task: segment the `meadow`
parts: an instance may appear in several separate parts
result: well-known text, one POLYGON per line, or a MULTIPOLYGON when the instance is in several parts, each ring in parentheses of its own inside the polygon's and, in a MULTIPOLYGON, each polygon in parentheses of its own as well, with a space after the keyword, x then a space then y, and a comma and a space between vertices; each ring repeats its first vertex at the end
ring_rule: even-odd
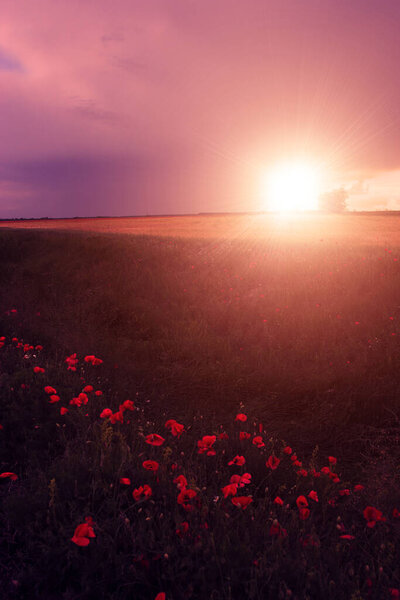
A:
POLYGON ((0 232, 0 522, 0 575, 5 598, 193 600, 282 599, 400 599, 399 539, 400 527, 400 220, 399 216, 352 215, 298 215, 284 221, 265 215, 176 217, 154 219, 109 219, 4 223, 0 232))

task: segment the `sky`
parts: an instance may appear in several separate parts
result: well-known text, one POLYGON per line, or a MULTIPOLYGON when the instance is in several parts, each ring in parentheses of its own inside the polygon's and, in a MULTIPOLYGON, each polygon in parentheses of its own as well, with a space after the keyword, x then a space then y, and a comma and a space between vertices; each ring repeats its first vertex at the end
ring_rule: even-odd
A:
POLYGON ((37 217, 110 216, 264 210, 259 178, 273 165, 290 161, 302 161, 315 165, 323 175, 323 191, 345 186, 352 210, 400 209, 400 0, 34 0, 0 0, 0 218, 37 217))

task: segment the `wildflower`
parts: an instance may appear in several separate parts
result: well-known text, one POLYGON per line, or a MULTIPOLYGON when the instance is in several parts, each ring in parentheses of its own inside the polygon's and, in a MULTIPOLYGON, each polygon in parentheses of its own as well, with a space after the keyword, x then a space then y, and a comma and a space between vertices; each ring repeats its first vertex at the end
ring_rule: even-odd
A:
POLYGON ((185 476, 183 475, 178 475, 173 481, 173 483, 175 483, 179 489, 186 488, 187 486, 187 480, 185 476))
POLYGON ((87 521, 77 526, 75 530, 74 535, 71 539, 76 545, 81 546, 87 546, 90 542, 90 538, 96 537, 92 526, 90 525, 91 521, 87 521))
POLYGON ((100 418, 109 418, 112 414, 112 410, 108 408, 105 408, 100 414, 100 418))
POLYGON ((55 394, 57 393, 55 389, 51 386, 46 386, 45 388, 44 386, 44 391, 48 394, 50 395, 55 394))
POLYGON ((348 489, 341 489, 343 490, 339 490, 339 495, 342 496, 349 496, 350 494, 350 490, 348 489))
POLYGON ((101 390, 97 390, 96 392, 95 390, 95 396, 99 396, 98 397, 103 395, 103 392, 101 390))
POLYGON ((58 395, 54 394, 50 396, 49 403, 55 403, 59 401, 60 401, 60 397, 58 395))
POLYGON ((103 362, 101 359, 97 358, 93 355, 89 355, 84 357, 84 361, 88 363, 90 363, 94 366, 104 363, 103 362))
POLYGON ((242 509, 246 509, 253 500, 251 496, 240 496, 242 497, 235 496, 237 497, 232 497, 231 502, 236 506, 242 509))
POLYGON ((118 421, 122 423, 123 423, 123 411, 120 410, 110 415, 110 421, 113 425, 114 424, 118 421))
POLYGON ((238 421, 243 422, 247 421, 247 416, 245 414, 241 413, 239 413, 238 415, 237 413, 235 420, 238 421))
POLYGON ((251 437, 251 434, 243 431, 242 430, 239 434, 239 439, 242 441, 251 437))
POLYGON ((261 436, 255 436, 253 439, 253 445, 255 445, 259 448, 265 447, 265 443, 263 441, 261 436))
POLYGON ((307 508, 299 508, 299 518, 302 520, 306 520, 309 516, 310 514, 310 510, 307 508))
POLYGON ((165 592, 159 592, 155 598, 154 600, 166 600, 166 596, 165 592))
POLYGON ((61 407, 60 410, 60 415, 62 415, 62 416, 68 413, 69 412, 67 408, 65 407, 61 407))
POLYGON ((284 503, 282 499, 278 496, 274 499, 274 503, 279 505, 282 506, 283 506, 284 503))
POLYGON ((89 385, 86 385, 83 389, 82 391, 85 393, 88 393, 93 391, 93 386, 89 385))
POLYGON ((385 521, 386 519, 382 516, 382 512, 377 509, 376 508, 371 506, 367 506, 364 510, 363 512, 364 518, 365 518, 367 522, 367 526, 371 528, 374 527, 377 521, 385 521))
POLYGON ((350 534, 342 534, 344 535, 340 535, 341 540, 342 539, 345 539, 350 540, 355 539, 355 536, 354 536, 350 534))
POLYGON ((302 468, 298 472, 298 474, 304 477, 307 477, 308 473, 308 471, 302 468))
POLYGON ((177 498, 178 505, 179 504, 181 504, 184 508, 188 506, 188 502, 197 496, 197 492, 195 490, 186 488, 181 490, 177 498))
POLYGON ((331 465, 336 465, 337 461, 338 460, 334 457, 329 455, 328 460, 331 465))
POLYGON ((308 497, 315 501, 315 502, 319 502, 318 496, 316 491, 312 490, 308 495, 308 497))
POLYGON ((282 528, 277 519, 274 519, 269 531, 269 535, 271 536, 286 537, 287 535, 287 530, 283 528, 282 528))
POLYGON ((400 511, 396 508, 394 508, 392 514, 393 518, 400 518, 400 511))
POLYGON ((142 466, 147 470, 157 471, 159 468, 159 463, 156 461, 151 460, 147 460, 142 463, 142 466))
POLYGON ((161 436, 157 434, 149 434, 145 439, 146 443, 147 443, 154 446, 160 446, 164 443, 165 439, 161 436))
POLYGON ((296 503, 298 508, 306 507, 308 506, 308 502, 305 496, 303 495, 299 495, 296 501, 296 503))
POLYGON ((134 411, 135 409, 134 402, 128 399, 127 399, 120 405, 119 410, 122 411, 127 410, 134 411))
POLYGON ((266 462, 266 466, 274 470, 277 468, 280 462, 280 459, 279 459, 273 455, 270 455, 267 461, 266 462))
POLYGON ((174 419, 170 419, 165 423, 165 427, 171 431, 172 435, 179 438, 184 431, 184 425, 179 423, 175 420, 174 419))
POLYGON ((292 454, 292 448, 290 446, 286 446, 283 450, 284 453, 288 455, 292 454))
POLYGON ((200 454, 207 452, 207 455, 215 455, 215 450, 211 449, 216 440, 216 435, 211 435, 213 436, 203 436, 202 440, 199 440, 197 443, 199 449, 198 452, 200 454))
POLYGON ((226 432, 222 432, 218 434, 218 439, 220 440, 229 439, 229 435, 226 432))
POLYGON ((241 466, 245 464, 245 458, 242 456, 237 455, 230 461, 229 461, 228 465, 236 465, 241 466))
POLYGON ((176 531, 176 534, 181 538, 185 537, 184 536, 188 531, 189 530, 189 526, 188 522, 184 521, 179 526, 176 531))
POLYGON ((35 366, 33 370, 34 370, 34 373, 44 373, 45 371, 45 369, 38 366, 35 366))
POLYGON ((234 496, 237 494, 238 484, 236 483, 230 483, 221 489, 224 495, 224 498, 227 498, 229 495, 234 496))
POLYGON ((354 491, 358 492, 363 490, 364 488, 364 486, 360 484, 356 484, 354 487, 354 491))
POLYGON ((9 478, 13 481, 17 480, 18 478, 18 477, 15 473, 11 472, 4 472, 0 474, 0 478, 9 478))
POLYGON ((121 479, 119 480, 121 484, 125 485, 129 485, 131 484, 131 480, 128 478, 121 477, 123 478, 119 478, 121 479))
POLYGON ((144 486, 140 486, 140 487, 133 490, 132 495, 135 500, 138 501, 142 498, 142 496, 147 499, 148 498, 152 496, 152 490, 150 486, 146 484, 144 486))

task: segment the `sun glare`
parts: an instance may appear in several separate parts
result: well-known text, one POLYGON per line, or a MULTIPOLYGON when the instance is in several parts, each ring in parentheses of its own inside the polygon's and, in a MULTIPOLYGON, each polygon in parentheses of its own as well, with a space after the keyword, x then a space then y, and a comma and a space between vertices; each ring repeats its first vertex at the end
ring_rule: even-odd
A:
POLYGON ((285 212, 315 210, 318 208, 319 182, 318 169, 312 165, 299 163, 291 163, 276 166, 265 174, 262 179, 262 194, 266 209, 278 212, 285 212))

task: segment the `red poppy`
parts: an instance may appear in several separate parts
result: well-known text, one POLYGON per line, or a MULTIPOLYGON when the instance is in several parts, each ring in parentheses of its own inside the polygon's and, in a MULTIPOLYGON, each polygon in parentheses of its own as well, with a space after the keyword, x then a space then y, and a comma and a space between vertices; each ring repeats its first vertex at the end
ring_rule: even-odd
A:
POLYGON ((178 475, 173 481, 173 483, 175 483, 179 489, 182 489, 187 487, 187 480, 185 476, 183 475, 178 475))
POLYGON ((310 514, 310 510, 307 508, 299 508, 299 518, 302 520, 306 520, 309 516, 310 514))
POLYGON ((269 531, 269 535, 271 536, 286 537, 287 535, 287 530, 281 527, 281 526, 277 520, 275 519, 272 524, 269 531))
POLYGON ((152 496, 152 490, 150 486, 146 484, 144 486, 140 486, 139 488, 134 489, 132 493, 133 497, 136 501, 139 501, 142 497, 143 496, 144 498, 148 498, 152 496))
POLYGON ((215 450, 211 449, 216 440, 216 435, 211 435, 213 436, 203 436, 203 438, 197 442, 198 448, 199 448, 198 453, 201 454, 205 452, 209 455, 215 455, 215 450))
POLYGON ((331 465, 336 465, 337 461, 338 460, 334 457, 329 455, 328 460, 331 465))
POLYGON ((170 419, 165 423, 165 427, 171 431, 172 435, 179 438, 180 436, 184 431, 184 425, 179 423, 175 420, 174 419, 170 419))
POLYGON ((18 478, 18 477, 15 473, 11 472, 4 472, 0 474, 0 478, 9 478, 13 481, 17 480, 18 478))
POLYGON ((155 598, 155 600, 166 600, 166 596, 165 592, 159 592, 155 598))
POLYGON ((339 495, 342 496, 349 496, 350 494, 350 490, 348 489, 341 489, 343 490, 339 490, 339 495))
POLYGON ((60 397, 58 395, 54 394, 50 396, 49 403, 55 403, 59 401, 60 401, 60 397))
POLYGON ((308 506, 308 502, 305 496, 303 495, 299 495, 296 501, 296 503, 298 508, 306 507, 308 506))
POLYGON ((393 518, 400 518, 400 511, 396 508, 394 508, 392 514, 393 518))
POLYGON ((312 490, 308 495, 308 497, 315 501, 315 502, 319 502, 318 496, 316 491, 312 490))
POLYGON ((93 523, 91 517, 87 517, 85 520, 86 522, 81 524, 77 526, 75 530, 74 535, 71 539, 76 545, 81 546, 87 546, 90 542, 90 538, 96 537, 92 525, 93 523))
POLYGON ((288 446, 286 446, 283 450, 284 453, 288 455, 292 454, 292 448, 288 446))
POLYGON ((147 460, 143 462, 142 465, 146 470, 157 471, 159 468, 159 463, 156 461, 151 460, 147 460))
POLYGON ((122 423, 123 423, 124 420, 123 415, 123 411, 120 410, 110 415, 110 421, 113 425, 114 424, 118 421, 122 423))
POLYGON ((218 439, 221 440, 227 439, 227 440, 229 439, 229 435, 225 432, 222 432, 218 434, 218 439))
POLYGON ((134 411, 135 409, 134 402, 128 399, 127 399, 120 405, 119 410, 122 411, 127 410, 134 411))
POLYGON ((242 440, 249 439, 251 436, 251 434, 246 432, 241 431, 239 434, 239 439, 242 440))
POLYGON ((35 366, 33 370, 34 370, 34 373, 44 373, 45 371, 45 369, 38 366, 35 366))
POLYGON ((259 448, 265 447, 265 443, 263 441, 261 436, 255 436, 252 443, 259 448))
POLYGON ((46 386, 45 388, 44 386, 44 391, 48 394, 50 395, 55 394, 57 393, 55 389, 51 386, 46 386))
POLYGON ((189 525, 188 522, 185 521, 181 523, 176 531, 176 533, 181 539, 187 533, 189 529, 189 525))
POLYGON ((355 536, 348 534, 344 534, 339 537, 342 539, 346 539, 350 540, 355 539, 355 536))
POLYGON ((112 414, 112 410, 108 408, 105 408, 100 414, 100 418, 109 418, 112 414))
POLYGON ((280 462, 280 459, 279 459, 273 455, 270 455, 267 461, 266 462, 266 466, 274 470, 277 468, 280 462))
POLYGON ((245 464, 245 458, 242 456, 236 455, 232 460, 228 462, 228 465, 236 465, 241 466, 245 464))
POLYGON ((221 489, 225 498, 227 498, 229 495, 234 496, 237 494, 238 485, 235 483, 230 483, 221 489))
POLYGON ((93 390, 93 386, 89 385, 87 385, 83 388, 82 392, 87 393, 92 392, 93 390))
POLYGON ((180 492, 177 498, 178 505, 179 504, 180 504, 185 507, 190 500, 191 500, 197 496, 197 492, 195 490, 191 489, 183 488, 180 492))
POLYGON ((358 492, 363 490, 364 488, 364 486, 360 484, 356 484, 354 487, 354 491, 358 492))
POLYGON ((65 407, 61 407, 60 410, 60 414, 63 415, 67 414, 69 412, 67 408, 65 407))
POLYGON ((146 443, 147 443, 154 446, 160 446, 164 443, 165 439, 161 436, 153 433, 154 434, 149 434, 145 439, 146 443))
POLYGON ((283 506, 284 502, 278 495, 274 500, 274 503, 279 505, 282 506, 283 506))
POLYGON ((238 421, 243 422, 247 421, 247 416, 245 414, 241 413, 239 413, 238 415, 237 413, 235 420, 238 421))
POLYGON ((121 484, 125 485, 129 485, 131 484, 131 480, 128 478, 123 478, 125 477, 121 478, 119 479, 121 480, 119 480, 121 484))
POLYGON ((367 506, 364 510, 363 513, 364 517, 367 521, 367 526, 371 528, 374 527, 377 521, 385 521, 386 519, 382 516, 382 512, 377 509, 376 508, 371 506, 367 506))
POLYGON ((97 358, 93 355, 88 355, 84 357, 84 361, 88 363, 91 363, 93 366, 98 365, 103 363, 103 361, 101 359, 97 358))
POLYGON ((246 509, 253 500, 252 497, 248 496, 240 496, 242 497, 235 496, 237 497, 232 497, 231 502, 236 506, 242 509, 246 509))
POLYGON ((95 396, 102 396, 103 394, 104 393, 100 390, 96 390, 98 391, 95 391, 95 396))

